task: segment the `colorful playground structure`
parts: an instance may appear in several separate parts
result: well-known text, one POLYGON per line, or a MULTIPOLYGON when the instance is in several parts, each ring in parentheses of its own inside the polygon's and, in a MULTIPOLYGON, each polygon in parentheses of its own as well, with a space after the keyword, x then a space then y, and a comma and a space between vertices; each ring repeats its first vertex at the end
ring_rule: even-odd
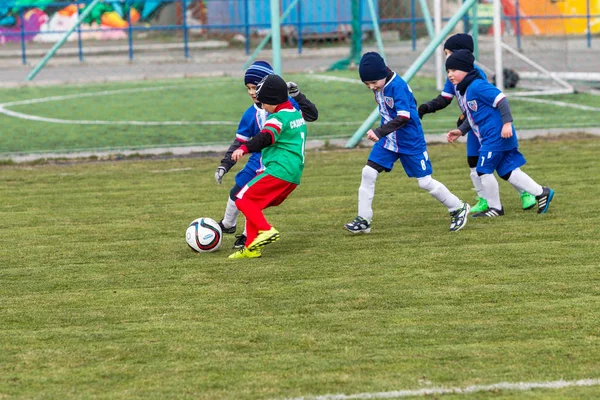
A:
MULTIPOLYGON (((67 1, 58 2, 54 0, 3 0, 0 6, 0 44, 8 42, 30 41, 53 42, 59 40, 60 32, 65 32, 77 22, 79 11, 86 6, 85 2, 74 0, 72 5, 67 1)), ((107 33, 115 29, 125 29, 129 27, 129 23, 135 24, 139 21, 148 21, 163 5, 173 1, 153 0, 143 0, 131 2, 123 2, 119 0, 105 0, 96 5, 84 22, 83 29, 106 31, 108 32, 96 37, 99 39, 121 38, 121 35, 107 33)))
POLYGON ((589 33, 594 34, 600 32, 600 0, 502 0, 503 15, 511 18, 511 24, 514 31, 522 35, 580 35, 589 33))
MULTIPOLYGON (((556 35, 576 35, 600 33, 600 0, 501 0, 505 27, 512 26, 512 31, 519 35, 549 36, 556 35)), ((80 12, 90 2, 85 0, 0 0, 0 43, 27 41, 55 42, 76 23, 80 12)), ((200 9, 201 18, 196 23, 216 30, 239 31, 245 35, 269 28, 269 0, 222 0, 216 1, 186 0, 186 6, 194 17, 199 13, 194 10, 200 9)), ((124 38, 129 24, 146 23, 166 4, 179 0, 103 0, 96 4, 81 26, 86 37, 102 40, 124 38)), ((290 34, 284 29, 294 29, 294 21, 302 24, 303 34, 324 34, 349 30, 350 10, 350 0, 337 0, 333 2, 325 2, 318 0, 300 0, 298 9, 294 8, 290 14, 288 26, 283 26, 284 34, 290 34)), ((489 8, 491 0, 484 0, 479 17, 485 16, 484 5, 489 8)), ((368 13, 362 12, 362 18, 364 26, 370 26, 368 13)), ((380 9, 386 0, 375 0, 375 7, 380 9)), ((362 9, 367 10, 366 0, 360 0, 362 9)), ((282 0, 283 9, 292 0, 282 0)), ((483 23, 490 20, 489 12, 483 23)))

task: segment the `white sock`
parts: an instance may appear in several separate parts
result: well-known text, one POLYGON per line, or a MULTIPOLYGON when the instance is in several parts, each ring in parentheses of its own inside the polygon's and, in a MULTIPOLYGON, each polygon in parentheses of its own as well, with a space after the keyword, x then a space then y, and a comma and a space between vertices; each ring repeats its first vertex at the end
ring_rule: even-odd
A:
POLYGON ((361 182, 358 193, 358 215, 370 222, 371 222, 373 216, 372 203, 375 192, 375 184, 379 173, 373 168, 367 165, 363 169, 361 182))
POLYGON ((493 174, 485 174, 480 177, 481 178, 483 198, 486 199, 489 208, 493 208, 498 210, 502 209, 500 198, 499 187, 498 182, 493 174))
POLYGON ((513 187, 518 193, 520 196, 523 192, 524 194, 524 190, 523 190, 519 188, 513 184, 511 184, 513 187))
POLYGON ((527 192, 535 196, 540 196, 543 192, 542 186, 537 183, 524 172, 519 168, 517 168, 511 172, 511 176, 509 177, 508 182, 514 186, 519 189, 527 192))
POLYGON ((228 200, 224 216, 222 222, 225 228, 230 228, 236 225, 236 221, 238 214, 239 216, 239 211, 235 204, 235 202, 230 198, 228 198, 228 200))
POLYGON ((458 197, 453 194, 441 183, 432 178, 431 175, 416 179, 418 180, 419 187, 429 192, 430 196, 431 195, 443 204, 448 210, 450 212, 454 211, 462 207, 463 203, 458 197))
POLYGON ((481 181, 480 177, 476 171, 476 168, 470 168, 470 177, 472 181, 473 185, 478 197, 483 198, 481 181))

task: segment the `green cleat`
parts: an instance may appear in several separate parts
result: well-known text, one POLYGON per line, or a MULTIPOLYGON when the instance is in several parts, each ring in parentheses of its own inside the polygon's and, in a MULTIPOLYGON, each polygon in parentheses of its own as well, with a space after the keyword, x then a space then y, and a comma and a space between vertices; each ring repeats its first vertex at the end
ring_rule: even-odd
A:
POLYGON ((537 201, 535 196, 527 192, 523 192, 520 196, 522 201, 522 206, 523 210, 528 210, 532 208, 536 205, 537 201))
POLYGON ((259 231, 258 236, 254 240, 248 247, 248 249, 253 251, 257 250, 261 250, 263 247, 280 239, 280 233, 272 226, 271 229, 264 231, 259 231))
POLYGON ((260 250, 255 250, 253 251, 246 248, 243 248, 236 251, 227 257, 230 259, 257 258, 262 256, 260 255, 262 255, 260 250))
MULTIPOLYGON (((484 198, 478 197, 475 198, 478 200, 477 204, 476 204, 472 207, 471 208, 470 212, 473 213, 479 213, 484 212, 488 210, 488 205, 487 201, 484 198)), ((535 202, 535 197, 534 200, 535 202)))

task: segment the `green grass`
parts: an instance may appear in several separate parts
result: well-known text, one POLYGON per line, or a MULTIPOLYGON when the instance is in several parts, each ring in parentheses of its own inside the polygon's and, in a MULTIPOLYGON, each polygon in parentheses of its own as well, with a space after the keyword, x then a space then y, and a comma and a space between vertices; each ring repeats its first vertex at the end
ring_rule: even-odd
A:
MULTIPOLYGON (((0 123, 3 127, 0 154, 58 151, 71 151, 85 149, 122 149, 232 142, 240 115, 251 103, 240 78, 196 79, 77 85, 54 87, 30 87, 14 89, 0 89, 1 104, 59 96, 77 96, 58 100, 5 106, 8 110, 31 116, 70 121, 89 121, 87 125, 25 120, 0 113, 0 123), (145 126, 126 124, 116 125, 118 121, 160 122, 185 122, 193 125, 179 125, 145 126), (223 121, 228 124, 198 125, 203 121, 223 121), (103 92, 111 92, 107 95, 89 95, 103 92), (104 120, 105 124, 93 122, 104 120)), ((310 132, 311 138, 349 138, 375 107, 373 96, 358 80, 356 71, 328 75, 356 79, 356 83, 325 81, 306 74, 285 76, 291 80, 295 80, 320 110, 320 119, 311 125, 310 132)), ((510 98, 517 129, 600 127, 600 113, 554 105, 533 103, 510 98)), ((446 110, 425 117, 424 126, 426 133, 444 133, 453 128, 459 114, 457 105, 453 104, 446 110)), ((409 82, 419 103, 432 99, 438 94, 432 79, 417 77, 409 82)), ((600 108, 600 97, 587 94, 549 96, 544 99, 600 108)))
MULTIPOLYGON (((539 182, 557 190, 548 215, 519 210, 520 200, 508 184, 500 182, 506 217, 490 220, 471 220, 463 231, 451 235, 446 211, 399 168, 379 179, 375 200, 375 218, 371 235, 355 236, 344 233, 341 226, 356 215, 356 192, 368 150, 309 152, 302 184, 281 207, 267 210, 267 218, 282 232, 282 240, 266 248, 262 259, 242 261, 227 260, 234 239, 227 235, 219 252, 197 255, 188 249, 183 236, 188 223, 199 216, 221 218, 234 173, 226 175, 224 186, 216 186, 212 175, 220 157, 3 166, 0 181, 0 398, 221 399, 271 399, 332 393, 378 392, 429 387, 599 378, 600 344, 600 248, 598 244, 599 139, 598 138, 523 141, 520 148, 530 162, 523 169, 539 182)), ((463 145, 430 145, 435 177, 464 199, 473 199, 463 145)), ((592 399, 600 397, 600 387, 473 394, 467 398, 592 399)))

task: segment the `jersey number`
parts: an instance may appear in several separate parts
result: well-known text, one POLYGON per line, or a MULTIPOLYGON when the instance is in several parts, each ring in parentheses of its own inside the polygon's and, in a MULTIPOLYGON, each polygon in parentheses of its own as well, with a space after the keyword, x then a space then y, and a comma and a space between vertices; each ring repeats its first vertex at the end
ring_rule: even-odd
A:
POLYGON ((304 165, 305 161, 305 132, 301 132, 302 146, 302 162, 304 165))

